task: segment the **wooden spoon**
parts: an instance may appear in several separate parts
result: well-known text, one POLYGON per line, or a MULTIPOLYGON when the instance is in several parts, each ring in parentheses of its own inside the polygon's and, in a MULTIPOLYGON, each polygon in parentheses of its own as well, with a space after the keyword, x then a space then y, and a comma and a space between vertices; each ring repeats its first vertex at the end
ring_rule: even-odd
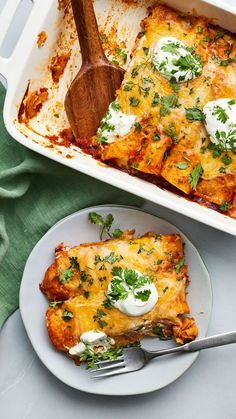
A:
POLYGON ((93 7, 92 0, 71 0, 72 7, 81 49, 82 59, 82 65, 78 74, 72 83, 67 93, 65 100, 65 108, 70 125, 76 138, 87 138, 95 135, 102 119, 110 103, 114 100, 116 91, 120 86, 124 76, 124 70, 110 63, 104 53, 100 39, 97 23, 93 7))

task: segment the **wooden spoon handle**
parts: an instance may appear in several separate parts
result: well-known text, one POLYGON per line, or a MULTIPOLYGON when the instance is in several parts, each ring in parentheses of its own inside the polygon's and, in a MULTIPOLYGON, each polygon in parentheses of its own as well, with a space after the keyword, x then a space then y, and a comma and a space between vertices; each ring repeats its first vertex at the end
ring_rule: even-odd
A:
POLYGON ((94 64, 103 61, 107 62, 107 59, 104 53, 100 39, 98 27, 92 0, 71 0, 72 7, 75 21, 80 44, 82 58, 83 64, 94 64))

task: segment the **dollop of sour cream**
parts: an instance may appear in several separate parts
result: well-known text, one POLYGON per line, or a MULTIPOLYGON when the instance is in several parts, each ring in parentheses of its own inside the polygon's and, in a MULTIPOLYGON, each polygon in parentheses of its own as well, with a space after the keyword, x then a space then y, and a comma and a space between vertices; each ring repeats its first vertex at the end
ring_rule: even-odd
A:
POLYGON ((174 78, 176 82, 186 82, 197 77, 201 73, 202 65, 200 57, 197 55, 194 56, 185 44, 181 41, 174 37, 163 37, 156 43, 154 48, 153 59, 152 59, 154 66, 162 75, 168 79, 174 78))
POLYGON ((113 339, 110 338, 103 332, 95 330, 91 330, 82 334, 80 337, 80 342, 79 342, 73 347, 69 349, 69 354, 73 356, 79 356, 84 353, 86 349, 88 349, 90 353, 97 352, 106 352, 114 343, 113 339))
POLYGON ((158 300, 158 293, 155 286, 148 277, 143 275, 136 270, 118 268, 116 273, 113 277, 108 287, 107 295, 113 306, 123 313, 134 317, 143 315, 151 311, 154 307, 158 300))
POLYGON ((122 137, 128 134, 134 125, 136 120, 137 116, 132 114, 128 115, 122 112, 119 105, 117 101, 111 103, 106 113, 101 122, 100 126, 98 130, 98 138, 101 143, 111 143, 116 141, 117 137, 122 137))
POLYGON ((203 108, 203 112, 205 116, 205 126, 209 134, 211 142, 219 146, 223 150, 236 149, 236 100, 227 98, 222 98, 207 103, 203 108))

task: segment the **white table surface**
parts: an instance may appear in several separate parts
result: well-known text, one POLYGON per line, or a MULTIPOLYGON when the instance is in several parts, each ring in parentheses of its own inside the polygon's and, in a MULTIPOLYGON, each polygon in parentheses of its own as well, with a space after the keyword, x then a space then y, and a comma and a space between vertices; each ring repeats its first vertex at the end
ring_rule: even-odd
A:
MULTIPOLYGON (((29 341, 18 310, 8 320, 3 327, 0 334, 0 419, 73 419, 79 417, 85 419, 122 419, 130 419, 138 417, 148 419, 158 417, 162 419, 236 419, 236 345, 213 349, 202 352, 193 366, 177 381, 165 388, 156 392, 136 397, 124 397, 120 398, 89 395, 72 389, 57 380, 40 362, 29 341)), ((236 238, 201 224, 154 204, 146 203, 145 208, 175 224, 193 241, 204 259, 212 279, 213 293, 213 310, 208 335, 229 331, 236 330, 236 238)), ((236 6, 236 0, 225 0, 225 2, 236 6)), ((0 11, 3 4, 6 0, 0 0, 0 11)))

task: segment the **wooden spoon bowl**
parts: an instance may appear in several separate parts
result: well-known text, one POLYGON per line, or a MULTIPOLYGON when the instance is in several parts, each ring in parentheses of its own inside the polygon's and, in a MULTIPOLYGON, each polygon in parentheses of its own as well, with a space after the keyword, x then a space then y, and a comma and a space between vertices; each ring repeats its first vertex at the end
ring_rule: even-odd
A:
POLYGON ((125 71, 109 62, 104 53, 100 39, 97 23, 93 7, 92 0, 71 0, 73 12, 80 43, 82 58, 82 65, 80 71, 73 81, 67 93, 65 100, 65 108, 70 125, 76 138, 87 138, 95 135, 100 124, 102 118, 107 110, 110 103, 114 100, 116 91, 120 86, 124 76, 125 71))

